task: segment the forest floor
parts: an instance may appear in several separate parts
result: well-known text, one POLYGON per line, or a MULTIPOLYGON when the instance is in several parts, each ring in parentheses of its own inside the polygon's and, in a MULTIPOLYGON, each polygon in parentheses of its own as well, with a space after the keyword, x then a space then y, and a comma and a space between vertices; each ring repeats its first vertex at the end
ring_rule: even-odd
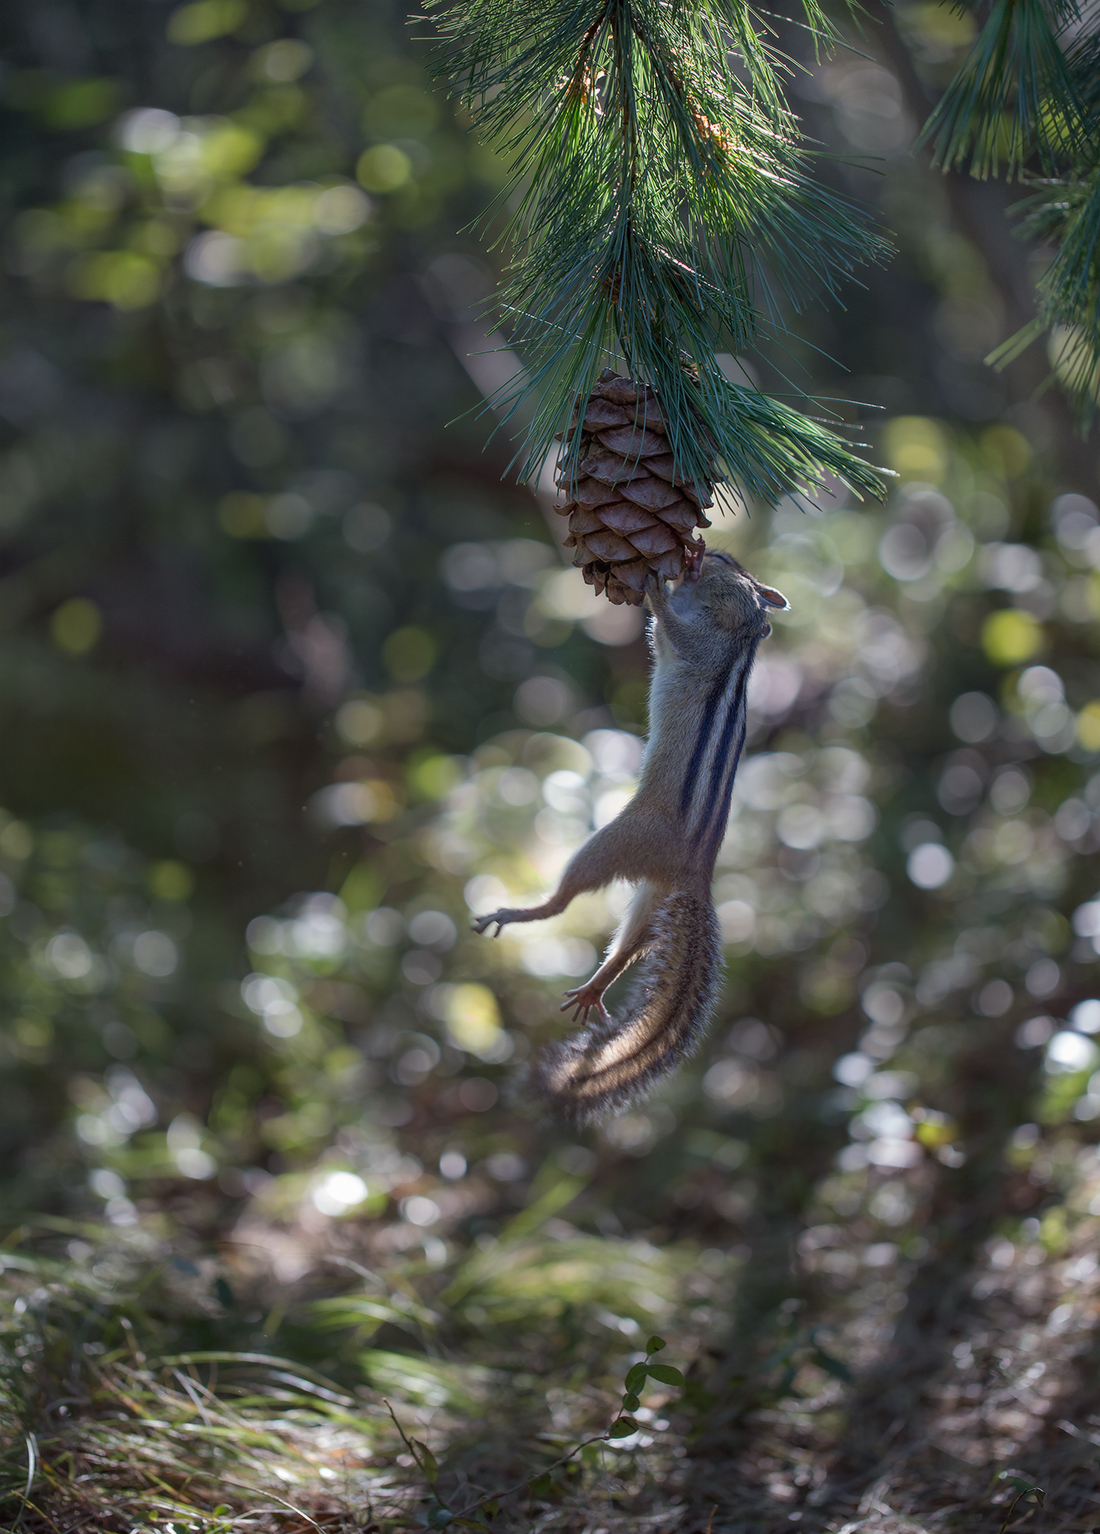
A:
POLYGON ((889 1242, 859 1248, 848 1225, 804 1227, 794 1257, 810 1297, 762 1314, 754 1301, 791 1262, 791 1233, 778 1228, 748 1256, 584 1235, 555 1214, 480 1240, 456 1261, 399 1247, 394 1227, 299 1228, 249 1219, 224 1242, 218 1259, 198 1256, 140 1226, 109 1232, 22 1229, 3 1248, 7 1528, 30 1534, 268 1531, 385 1531, 444 1526, 598 1534, 647 1530, 705 1534, 921 1534, 944 1530, 1085 1534, 1100 1527, 1100 1381, 1096 1329, 1100 1308, 1099 1219, 1087 1211, 1097 1166, 1091 1155, 1077 1185, 1079 1218, 1015 1243, 962 1224, 955 1249, 900 1258, 889 1242), (652 1378, 641 1390, 636 1433, 613 1442, 602 1436, 617 1413, 623 1371, 642 1356, 630 1313, 649 1307, 668 1343, 659 1356, 688 1375, 685 1389, 652 1378), (618 1287, 619 1316, 600 1302, 618 1287))

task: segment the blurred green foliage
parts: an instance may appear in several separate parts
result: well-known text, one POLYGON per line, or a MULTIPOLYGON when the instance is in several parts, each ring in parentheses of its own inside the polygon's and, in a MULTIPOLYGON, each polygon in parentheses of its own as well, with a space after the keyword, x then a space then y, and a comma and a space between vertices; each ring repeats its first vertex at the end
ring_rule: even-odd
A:
MULTIPOLYGON (((146 1339, 135 1421, 187 1410, 178 1378, 165 1406, 158 1361, 190 1350, 285 1354, 324 1374, 397 1455, 377 1394, 388 1391, 457 1477, 538 1469, 540 1433, 570 1444, 599 1422, 655 1324, 688 1374, 685 1411, 635 1483, 660 1503, 662 1476, 744 1429, 791 1481, 755 1526, 779 1522, 838 1453, 861 1474, 859 1381, 885 1369, 881 1409, 941 1365, 976 1395, 948 1399, 926 1438, 983 1466, 1025 1458, 1043 1420, 1033 1353, 991 1308, 1044 1281, 1050 1381, 1084 1343, 1100 1192, 1095 1151, 1099 1113, 1100 524, 1093 462, 1053 392, 1033 401, 1029 375, 983 373, 979 357, 1019 321, 986 188, 946 189, 904 156, 924 89, 945 82, 970 23, 922 4, 800 80, 807 122, 829 144, 887 156, 886 175, 829 171, 895 224, 902 254, 841 316, 807 315, 787 356, 744 359, 766 381, 793 365, 867 430, 898 479, 890 505, 729 506, 713 535, 792 599, 762 651, 751 700, 751 736, 714 890, 728 950, 726 995, 709 1046, 650 1103, 583 1136, 546 1124, 521 1092, 522 1060, 558 1029, 560 992, 592 966, 624 903, 617 888, 493 944, 468 934, 470 913, 534 896, 633 789, 645 726, 646 657, 636 614, 603 607, 560 562, 541 502, 498 478, 511 450, 476 413, 485 367, 500 362, 477 319, 494 274, 462 228, 500 184, 500 168, 422 75, 422 47, 383 4, 200 1, 177 8, 120 1, 5 16, 1 152, 6 235, 0 366, 0 709, 0 1159, 12 1312, 3 1433, 12 1496, 26 1485, 26 1433, 64 1455, 68 1432, 118 1416, 119 1373, 62 1428, 42 1417, 70 1370, 70 1332, 131 1369, 124 1320, 146 1339), (971 1321, 941 1298, 975 1272, 971 1321), (921 1366, 888 1368, 910 1336, 921 1366)), ((547 1505, 579 1507, 603 1472, 591 1456, 547 1505)), ((112 1427, 96 1475, 154 1429, 112 1427)), ((275 1487, 271 1444, 250 1485, 275 1487)), ((154 1528, 184 1513, 134 1508, 154 1528)), ((385 1459, 399 1491, 415 1468, 385 1459)))

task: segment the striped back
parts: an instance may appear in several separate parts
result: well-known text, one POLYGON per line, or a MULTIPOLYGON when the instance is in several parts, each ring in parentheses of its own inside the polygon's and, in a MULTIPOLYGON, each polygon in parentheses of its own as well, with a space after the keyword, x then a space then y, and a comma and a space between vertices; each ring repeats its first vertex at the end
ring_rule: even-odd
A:
POLYGON ((696 849, 700 863, 712 868, 726 830, 734 779, 745 742, 747 726, 747 686, 759 641, 757 637, 734 655, 729 670, 715 679, 705 700, 680 793, 679 811, 685 834, 696 849))

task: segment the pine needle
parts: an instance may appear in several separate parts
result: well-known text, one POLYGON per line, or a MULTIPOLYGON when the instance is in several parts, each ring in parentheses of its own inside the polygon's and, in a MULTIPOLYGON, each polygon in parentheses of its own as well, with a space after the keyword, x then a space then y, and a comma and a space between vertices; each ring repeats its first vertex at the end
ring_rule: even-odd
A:
POLYGON ((971 51, 920 134, 916 146, 933 145, 933 162, 946 170, 960 168, 969 160, 970 175, 983 179, 999 174, 1002 164, 1007 178, 1020 174, 1034 152, 1048 169, 1069 152, 1081 131, 1083 112, 1077 89, 1058 39, 1058 31, 1040 0, 998 0, 971 51))
MULTIPOLYGON (((573 407, 610 363, 653 385, 661 399, 674 452, 689 478, 712 477, 712 461, 751 494, 769 500, 832 473, 860 493, 881 494, 880 478, 834 433, 760 392, 730 385, 716 359, 752 348, 764 330, 781 329, 780 310, 839 293, 861 262, 882 256, 887 247, 855 207, 817 182, 780 84, 786 67, 759 15, 728 0, 659 4, 654 0, 555 0, 543 7, 518 7, 509 0, 474 0, 473 5, 439 5, 440 69, 453 79, 479 127, 511 161, 511 178, 485 220, 503 215, 507 269, 500 307, 528 364, 524 381, 492 399, 506 421, 528 397, 536 402, 517 467, 524 480, 538 473, 573 407)), ((833 32, 812 4, 806 20, 823 44, 833 32)), ((573 474, 579 441, 565 455, 573 474)))

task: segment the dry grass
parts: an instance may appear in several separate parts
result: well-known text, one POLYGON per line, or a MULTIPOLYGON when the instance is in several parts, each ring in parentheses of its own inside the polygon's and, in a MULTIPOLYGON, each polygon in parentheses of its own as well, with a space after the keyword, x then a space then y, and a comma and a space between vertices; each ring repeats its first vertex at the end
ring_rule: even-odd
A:
MULTIPOLYGON (((39 1534, 260 1531, 399 1531, 483 1504, 468 1526, 559 1534, 803 1534, 930 1534, 961 1529, 970 1534, 1086 1534, 1100 1526, 1100 1383, 1097 1164, 1086 1150, 1060 1212, 1009 1241, 976 1216, 936 1249, 864 1241, 859 1218, 774 1233, 739 1270, 733 1261, 702 1274, 694 1249, 583 1236, 559 1220, 471 1248, 444 1269, 393 1256, 368 1269, 369 1246, 347 1225, 290 1291, 264 1266, 261 1242, 224 1258, 237 1298, 222 1304, 202 1264, 178 1263, 139 1231, 108 1233, 82 1258, 51 1257, 40 1241, 5 1250, 3 1527, 39 1534), (649 1317, 669 1337, 668 1359, 691 1370, 686 1393, 662 1386, 643 1396, 641 1435, 620 1444, 591 1443, 532 1490, 530 1480, 613 1419, 640 1322, 649 1317), (801 1294, 769 1309, 752 1300, 795 1279, 801 1294), (422 1443, 441 1466, 434 1492, 423 1475, 422 1443), (729 1313, 735 1324, 719 1348, 713 1334, 729 1313), (483 1499, 510 1487, 495 1513, 483 1499)), ((272 1229, 271 1253, 290 1236, 272 1229)))

